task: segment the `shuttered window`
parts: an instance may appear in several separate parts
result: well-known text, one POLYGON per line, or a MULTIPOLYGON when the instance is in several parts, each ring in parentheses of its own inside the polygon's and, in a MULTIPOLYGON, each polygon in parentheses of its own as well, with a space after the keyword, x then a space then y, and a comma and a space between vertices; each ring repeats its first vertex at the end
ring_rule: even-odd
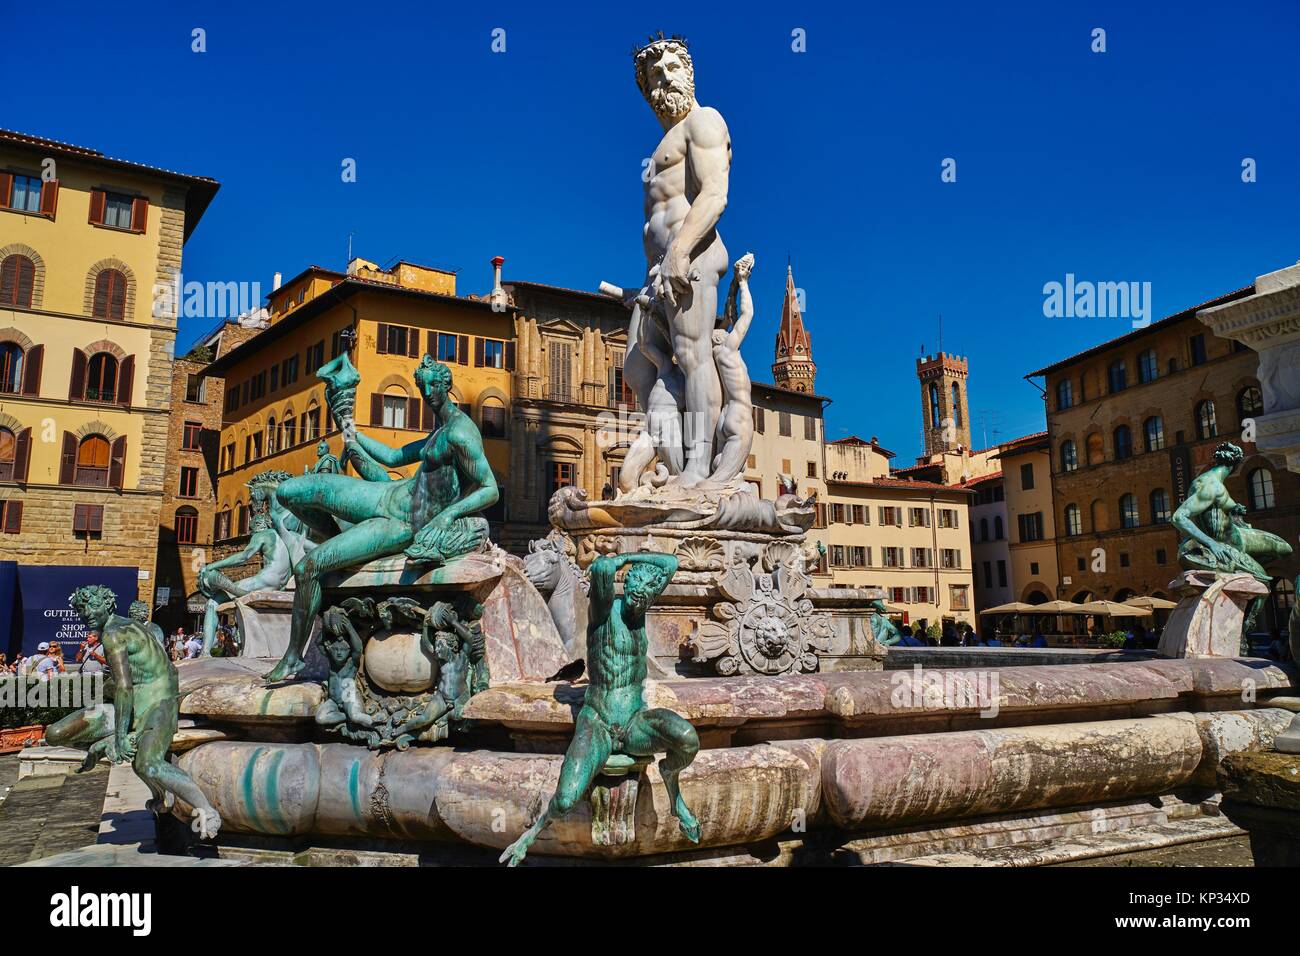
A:
POLYGON ((127 288, 127 281, 122 272, 114 269, 104 269, 96 277, 92 308, 92 316, 99 318, 106 318, 119 321, 124 320, 127 288))
POLYGON ((24 308, 32 308, 35 273, 34 262, 28 257, 21 254, 12 254, 0 262, 0 306, 16 306, 24 308))

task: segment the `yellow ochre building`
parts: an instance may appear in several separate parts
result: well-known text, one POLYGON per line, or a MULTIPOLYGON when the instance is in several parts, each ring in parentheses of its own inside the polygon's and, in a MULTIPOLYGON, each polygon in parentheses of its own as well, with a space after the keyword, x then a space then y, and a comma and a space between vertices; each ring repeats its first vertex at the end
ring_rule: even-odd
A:
POLYGON ((21 635, 24 650, 38 639, 72 641, 76 623, 66 621, 68 585, 110 584, 124 603, 138 597, 151 602, 168 437, 171 367, 176 331, 176 302, 155 300, 154 288, 170 286, 181 267, 182 249, 219 187, 216 181, 105 156, 100 151, 0 129, 0 639, 21 635))

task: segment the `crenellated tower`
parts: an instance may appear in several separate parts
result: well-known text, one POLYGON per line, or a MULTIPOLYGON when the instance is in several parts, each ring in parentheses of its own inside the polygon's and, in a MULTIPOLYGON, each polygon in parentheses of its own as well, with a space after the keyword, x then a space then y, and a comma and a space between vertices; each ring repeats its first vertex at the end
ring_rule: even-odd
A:
POLYGON ((936 355, 917 359, 916 371, 921 387, 923 421, 924 453, 927 456, 970 448, 970 426, 967 390, 968 364, 967 358, 940 352, 936 355))

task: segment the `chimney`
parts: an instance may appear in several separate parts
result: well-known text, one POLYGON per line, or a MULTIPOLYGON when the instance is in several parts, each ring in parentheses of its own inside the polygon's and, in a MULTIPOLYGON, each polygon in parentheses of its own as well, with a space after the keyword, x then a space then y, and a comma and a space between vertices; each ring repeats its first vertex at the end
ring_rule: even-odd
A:
POLYGON ((282 274, 278 271, 274 273, 273 280, 273 291, 278 290, 282 284, 282 274))
POLYGON ((502 286, 501 279, 502 269, 505 259, 499 255, 492 258, 491 263, 493 267, 493 287, 490 294, 490 298, 494 311, 504 311, 507 303, 507 298, 502 286))

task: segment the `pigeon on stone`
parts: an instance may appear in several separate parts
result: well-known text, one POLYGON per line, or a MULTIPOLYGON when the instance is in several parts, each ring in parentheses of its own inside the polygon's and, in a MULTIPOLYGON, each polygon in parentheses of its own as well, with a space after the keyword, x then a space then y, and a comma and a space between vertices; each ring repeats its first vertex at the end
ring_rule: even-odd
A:
POLYGON ((547 683, 556 682, 571 682, 575 681, 582 676, 585 671, 585 659, 579 658, 565 665, 553 675, 545 680, 547 683))

